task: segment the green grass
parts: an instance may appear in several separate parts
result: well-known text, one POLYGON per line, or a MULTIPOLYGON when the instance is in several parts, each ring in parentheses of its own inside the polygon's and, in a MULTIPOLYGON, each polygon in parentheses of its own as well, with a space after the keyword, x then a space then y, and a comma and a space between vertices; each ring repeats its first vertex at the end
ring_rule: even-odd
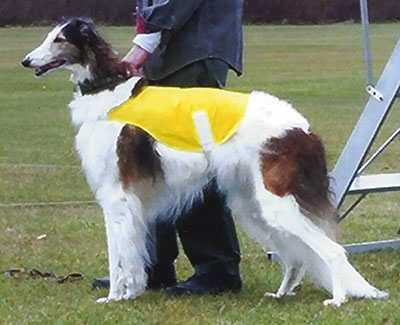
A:
MULTIPOLYGON (((42 79, 34 79, 32 71, 21 69, 19 63, 20 59, 43 39, 48 28, 36 27, 32 28, 0 28, 0 204, 0 268, 1 272, 12 268, 37 269, 63 275, 78 271, 84 275, 83 281, 60 284, 28 277, 25 273, 16 278, 8 278, 0 274, 0 324, 172 324, 400 324, 400 316, 397 310, 400 303, 400 253, 395 250, 349 257, 351 261, 375 286, 390 291, 390 299, 381 301, 352 300, 339 309, 323 307, 322 301, 329 296, 306 281, 296 296, 277 301, 263 296, 266 291, 277 290, 282 275, 278 265, 267 261, 261 249, 240 233, 242 256, 241 268, 244 284, 242 293, 217 296, 170 298, 159 292, 147 292, 136 301, 99 305, 93 304, 96 299, 106 295, 107 291, 92 291, 90 286, 92 278, 107 275, 107 257, 103 221, 100 209, 93 205, 26 207, 3 206, 15 203, 90 200, 94 199, 86 186, 73 145, 74 130, 70 123, 67 105, 71 97, 72 85, 68 82, 68 73, 58 73, 42 79), (38 235, 47 234, 45 239, 37 240, 38 235)), ((309 119, 315 129, 325 140, 329 165, 331 169, 350 134, 367 99, 364 90, 364 72, 360 26, 351 24, 319 26, 251 26, 245 28, 245 57, 244 75, 238 79, 233 73, 229 75, 228 88, 243 91, 261 89, 290 101, 309 119)), ((341 226, 341 243, 394 238, 399 223, 398 216, 400 202, 398 194, 382 194, 370 196, 341 226)), ((399 24, 372 25, 372 32, 375 78, 379 75, 398 38, 399 24)), ((130 48, 133 27, 103 27, 100 32, 123 54, 130 48)), ((397 139, 370 171, 377 172, 397 171, 399 143, 397 139)), ((381 142, 399 123, 398 105, 394 106, 393 112, 377 141, 381 142)), ((183 279, 191 275, 191 267, 182 253, 177 262, 178 278, 183 279)))

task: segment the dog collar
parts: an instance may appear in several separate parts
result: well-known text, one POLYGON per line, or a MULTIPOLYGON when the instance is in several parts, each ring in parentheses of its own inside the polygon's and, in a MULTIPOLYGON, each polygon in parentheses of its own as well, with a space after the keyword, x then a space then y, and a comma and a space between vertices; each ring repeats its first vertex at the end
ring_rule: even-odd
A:
POLYGON ((76 86, 80 91, 82 95, 94 94, 107 89, 113 89, 118 85, 124 82, 129 78, 122 74, 114 74, 101 79, 91 80, 86 79, 84 82, 80 83, 76 86))

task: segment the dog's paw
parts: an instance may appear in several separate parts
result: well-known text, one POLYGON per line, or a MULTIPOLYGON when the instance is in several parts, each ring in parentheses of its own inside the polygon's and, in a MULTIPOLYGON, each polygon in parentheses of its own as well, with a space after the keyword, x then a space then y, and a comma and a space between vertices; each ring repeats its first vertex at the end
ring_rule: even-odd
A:
POLYGON ((104 304, 112 302, 116 302, 122 300, 122 296, 110 296, 110 295, 107 297, 105 297, 97 299, 96 302, 98 304, 104 304))
POLYGON ((103 304, 125 300, 132 300, 138 297, 141 294, 137 294, 139 293, 128 290, 127 290, 125 294, 124 294, 120 297, 105 297, 97 299, 96 302, 98 304, 103 304))
POLYGON ((384 299, 389 297, 389 293, 385 291, 381 291, 377 289, 375 289, 373 293, 373 294, 366 296, 366 298, 375 299, 384 299))
POLYGON ((135 299, 141 294, 136 291, 133 291, 128 289, 124 295, 123 295, 122 299, 125 300, 131 300, 135 299))
POLYGON ((146 281, 144 278, 142 281, 138 282, 133 280, 133 274, 131 277, 127 277, 125 278, 124 291, 122 295, 122 299, 125 300, 131 300, 135 299, 139 296, 145 291, 146 287, 146 281))
POLYGON ((376 298, 379 299, 385 299, 389 297, 389 293, 385 291, 379 291, 377 294, 376 298))
POLYGON ((281 298, 284 295, 277 293, 267 292, 263 295, 266 297, 271 297, 277 299, 281 298))
POLYGON ((113 300, 111 300, 107 297, 102 297, 104 298, 100 298, 96 300, 96 303, 99 304, 103 304, 111 302, 113 300))
POLYGON ((263 295, 266 297, 271 297, 277 299, 279 299, 285 296, 295 296, 297 292, 291 291, 286 293, 282 293, 276 292, 278 293, 267 292, 263 295))
POLYGON ((339 307, 348 300, 346 299, 337 299, 333 298, 335 299, 328 299, 323 302, 324 306, 330 306, 339 307))

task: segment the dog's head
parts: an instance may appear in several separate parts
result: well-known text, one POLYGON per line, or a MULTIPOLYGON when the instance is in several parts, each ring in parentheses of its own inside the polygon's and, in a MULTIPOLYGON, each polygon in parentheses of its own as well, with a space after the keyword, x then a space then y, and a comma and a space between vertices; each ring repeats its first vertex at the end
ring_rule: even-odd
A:
POLYGON ((35 76, 40 77, 45 75, 52 71, 63 69, 69 70, 74 73, 84 73, 85 69, 89 74, 90 56, 94 56, 92 49, 97 46, 101 39, 96 30, 92 21, 85 18, 74 18, 65 20, 56 26, 47 36, 41 45, 32 51, 22 60, 21 64, 25 67, 35 69, 35 76))

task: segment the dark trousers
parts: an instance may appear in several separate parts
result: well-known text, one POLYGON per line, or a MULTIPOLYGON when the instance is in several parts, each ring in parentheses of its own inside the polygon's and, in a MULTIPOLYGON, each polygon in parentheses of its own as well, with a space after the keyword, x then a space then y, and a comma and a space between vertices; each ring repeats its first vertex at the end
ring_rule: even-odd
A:
MULTIPOLYGON (((228 273, 232 275, 239 275, 240 251, 235 228, 230 211, 227 207, 225 197, 218 190, 216 182, 212 180, 204 190, 204 200, 195 202, 191 209, 179 216, 175 225, 160 221, 155 225, 156 243, 156 262, 150 275, 162 281, 166 276, 168 279, 168 273, 178 255, 178 246, 176 233, 178 233, 185 253, 193 266, 197 275, 216 273, 228 273)), ((206 87, 223 88, 226 82, 228 66, 224 61, 216 59, 206 59, 187 66, 164 79, 149 82, 154 85, 185 87, 206 87)))

